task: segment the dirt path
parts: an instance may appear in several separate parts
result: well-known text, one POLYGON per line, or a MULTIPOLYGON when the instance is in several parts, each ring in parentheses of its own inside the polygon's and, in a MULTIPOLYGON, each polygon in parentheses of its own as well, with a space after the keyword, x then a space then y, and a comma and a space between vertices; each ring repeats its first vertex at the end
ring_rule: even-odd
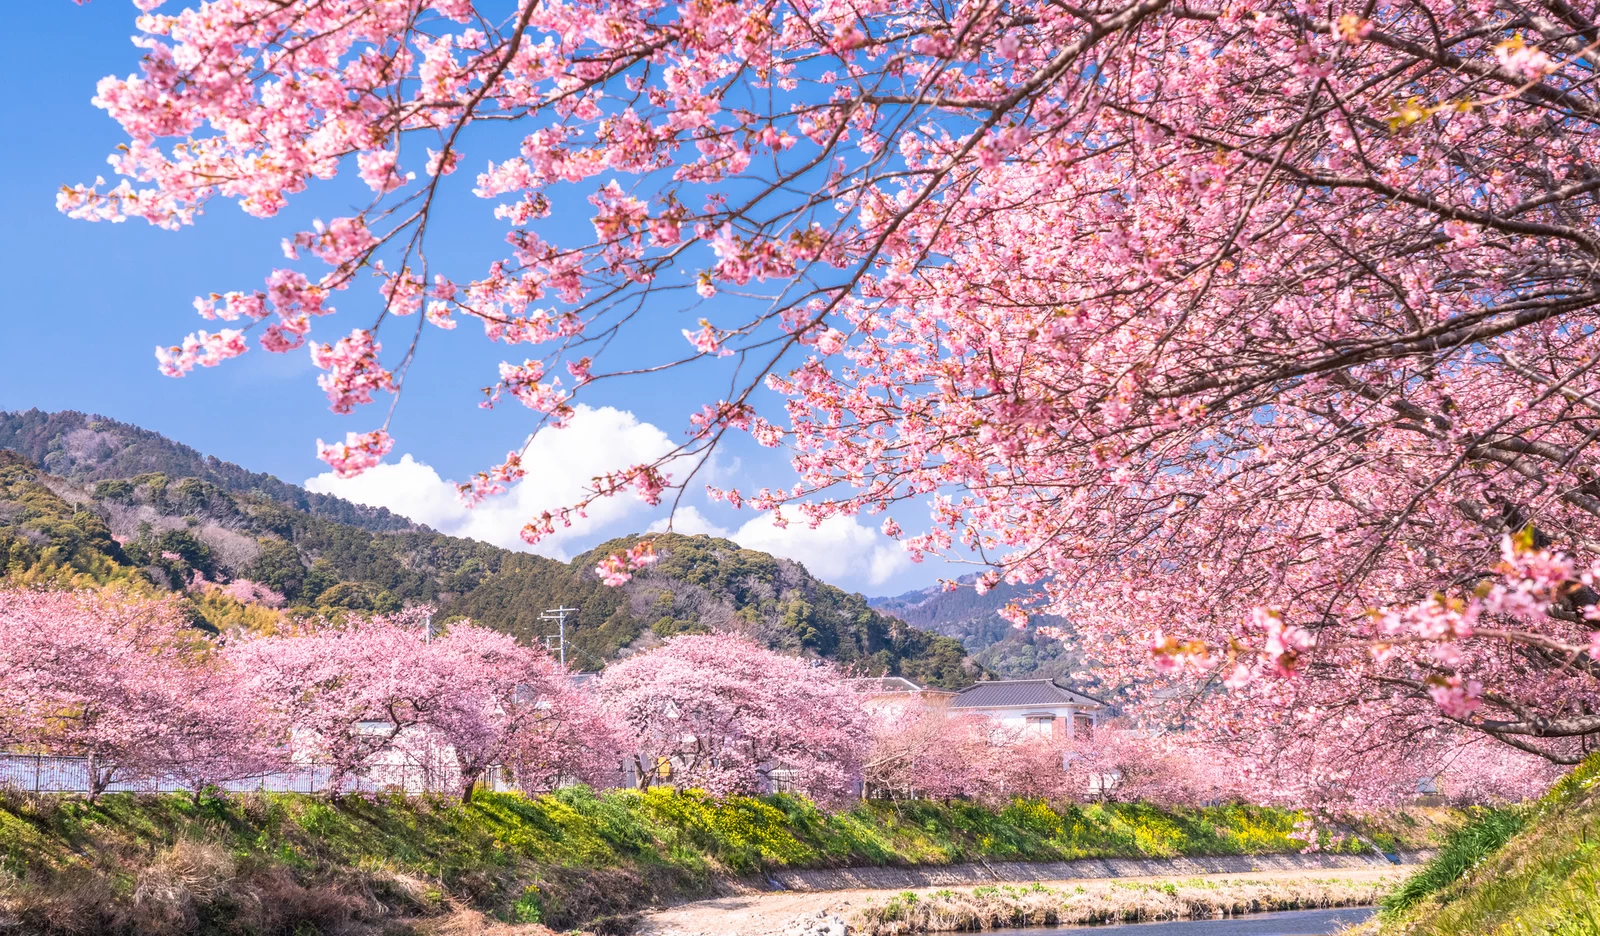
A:
MULTIPOLYGON (((699 901, 647 914, 638 932, 639 936, 769 936, 798 931, 797 920, 825 913, 849 919, 853 912, 873 903, 881 907, 887 900, 906 891, 890 889, 813 892, 753 893, 699 901)), ((1077 879, 1041 882, 1041 886, 1061 888, 1111 889, 1120 884, 1169 882, 1244 883, 1279 883, 1337 882, 1351 884, 1376 884, 1398 880, 1407 869, 1376 866, 1372 867, 1284 870, 1207 875, 1169 875, 1092 880, 1077 879)), ((920 897, 940 890, 971 891, 971 887, 955 888, 912 888, 920 897)))

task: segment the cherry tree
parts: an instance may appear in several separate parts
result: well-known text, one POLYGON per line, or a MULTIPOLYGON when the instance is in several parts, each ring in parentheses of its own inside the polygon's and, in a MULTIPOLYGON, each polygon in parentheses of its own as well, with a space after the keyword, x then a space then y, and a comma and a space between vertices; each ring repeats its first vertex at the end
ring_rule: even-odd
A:
MULTIPOLYGON (((1101 725, 1091 738, 1073 739, 1066 763, 1074 796, 1085 799, 1140 800, 1165 806, 1194 806, 1221 801, 1262 801, 1264 791, 1275 797, 1287 788, 1283 785, 1266 785, 1261 790, 1249 783, 1248 765, 1222 746, 1197 744, 1188 734, 1144 730, 1134 726, 1111 723, 1101 725)), ((1317 801, 1308 799, 1288 802, 1290 808, 1318 805, 1317 801)), ((1303 793, 1303 787, 1296 785, 1294 791, 1303 793)))
POLYGON ((158 685, 163 694, 160 704, 161 730, 142 740, 139 761, 153 776, 189 791, 196 803, 207 788, 235 781, 254 779, 290 767, 281 727, 255 699, 241 673, 221 653, 210 652, 177 671, 177 678, 163 679, 158 685))
POLYGON ((282 730, 291 760, 311 762, 329 768, 328 792, 337 796, 364 773, 381 764, 417 731, 417 726, 441 704, 441 681, 427 661, 419 611, 390 616, 354 617, 340 626, 314 623, 293 635, 260 637, 232 643, 225 651, 231 665, 244 676, 250 695, 282 730))
POLYGON ((593 700, 573 686, 566 671, 544 649, 519 646, 513 637, 463 622, 455 622, 446 635, 425 647, 426 662, 441 684, 439 702, 420 715, 421 724, 451 750, 456 761, 463 800, 470 800, 475 781, 491 766, 509 766, 518 785, 525 790, 548 789, 565 782, 597 780, 615 771, 620 752, 593 700))
POLYGON ((734 634, 676 636, 659 648, 610 665, 598 683, 603 709, 619 730, 623 751, 632 758, 637 782, 642 789, 668 779, 676 786, 701 788, 714 794, 755 793, 781 785, 823 800, 844 798, 859 774, 867 718, 852 685, 827 665, 774 653, 734 634))
MULTIPOLYGON (((491 342, 524 347, 487 376, 486 406, 514 399, 559 426, 594 386, 702 359, 729 367, 730 393, 692 413, 681 449, 595 480, 593 498, 632 491, 652 503, 695 482, 694 465, 733 430, 790 450, 800 480, 712 495, 814 522, 933 498, 927 529, 883 522, 915 555, 948 554, 989 568, 978 584, 1034 583, 1040 608, 1070 617, 1111 676, 1143 674, 1153 655, 1169 672, 1141 685, 1214 703, 1190 723, 1222 736, 1263 705, 1338 706, 1358 725, 1477 733, 1565 764, 1600 728, 1588 569, 1598 558, 1596 300, 1597 25, 1587 11, 1557 0, 1513 4, 1436 0, 1321 8, 1280 0, 851 4, 750 0, 677 6, 646 0, 494 5, 466 0, 231 0, 178 11, 141 0, 141 74, 103 80, 95 98, 130 138, 111 160, 120 183, 65 186, 57 202, 72 217, 183 227, 218 197, 270 217, 311 184, 353 170, 372 190, 370 205, 295 233, 258 285, 220 283, 195 306, 213 325, 156 354, 173 376, 246 353, 251 335, 265 351, 309 350, 333 410, 349 414, 401 389, 431 331, 474 323, 491 342), (443 271, 429 261, 428 236, 451 174, 472 166, 509 247, 477 269, 443 271), (663 302, 695 309, 683 346, 644 364, 621 360, 614 337, 647 326, 663 302), (587 197, 594 238, 560 235, 549 216, 587 197), (758 392, 764 385, 787 399, 780 417, 758 392)), ((342 475, 376 464, 394 442, 375 416, 320 453, 342 475)), ((461 485, 469 502, 501 491, 524 473, 518 451, 461 485)), ((569 522, 587 502, 529 520, 530 542, 569 522)), ((619 581, 638 557, 616 556, 604 571, 619 581)))
POLYGON ((866 794, 941 799, 963 798, 1000 805, 1016 797, 1059 799, 1074 797, 1087 786, 1085 778, 1068 769, 1073 749, 1067 739, 1040 735, 1030 729, 1007 726, 986 717, 951 713, 942 708, 913 705, 881 708, 871 714, 863 774, 866 794))
POLYGON ((385 777, 397 763, 420 767, 432 782, 454 787, 466 801, 486 769, 507 765, 523 789, 544 789, 564 782, 598 779, 618 755, 613 735, 591 699, 574 689, 565 670, 543 649, 520 646, 512 637, 461 621, 453 622, 443 636, 428 638, 423 620, 430 610, 419 608, 393 615, 355 616, 338 625, 321 622, 307 625, 301 632, 255 638, 230 645, 226 654, 265 716, 268 732, 282 734, 295 759, 329 767, 329 793, 338 794, 365 776, 385 777))
MULTIPOLYGON (((123 592, 20 590, 0 589, 0 738, 7 744, 85 758, 89 799, 94 799, 116 781, 154 778, 166 765, 160 754, 182 729, 174 725, 172 702, 186 696, 196 664, 198 633, 190 628, 176 598, 154 599, 123 592)), ((233 771, 232 752, 215 731, 204 731, 193 740, 214 759, 221 775, 233 771)))
MULTIPOLYGON (((1536 795, 1562 774, 1564 768, 1543 757, 1509 748, 1480 733, 1462 733, 1414 711, 1408 704, 1397 709, 1352 702, 1318 713, 1299 702, 1278 703, 1261 717, 1235 721, 1232 733, 1222 736, 1220 744, 1194 752, 1197 771, 1227 780, 1238 797, 1252 802, 1315 810, 1324 815, 1407 806, 1432 789, 1446 791, 1451 800, 1467 805, 1520 800, 1536 795)), ((1177 745, 1192 748, 1183 738, 1167 735, 1158 740, 1167 750, 1177 745)))
POLYGON ((993 763, 994 747, 989 720, 971 716, 952 716, 941 709, 918 706, 902 706, 875 710, 869 723, 869 747, 863 763, 864 793, 899 798, 922 797, 940 799, 971 796, 993 787, 989 770, 993 763))

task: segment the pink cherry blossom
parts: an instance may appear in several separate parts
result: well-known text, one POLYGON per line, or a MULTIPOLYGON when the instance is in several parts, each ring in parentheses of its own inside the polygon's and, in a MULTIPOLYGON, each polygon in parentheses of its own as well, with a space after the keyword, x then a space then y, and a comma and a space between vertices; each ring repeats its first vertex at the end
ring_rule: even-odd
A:
POLYGON ((393 440, 385 430, 381 429, 361 434, 353 432, 348 433, 345 442, 329 444, 317 439, 318 458, 327 463, 338 477, 345 478, 357 476, 368 468, 380 463, 382 459, 393 447, 393 440))
POLYGON ((392 373, 380 365, 377 356, 382 349, 370 331, 358 329, 331 345, 310 345, 311 362, 328 373, 318 378, 318 383, 327 394, 333 412, 348 414, 355 406, 372 402, 372 390, 397 390, 392 373))
MULTIPOLYGON (((974 561, 1035 592, 1017 610, 1059 613, 1135 708, 1190 697, 1195 728, 1224 737, 1248 724, 1288 752, 1326 711, 1352 706, 1349 746, 1406 750, 1415 731, 1488 738, 1569 763, 1600 733, 1600 693, 1588 648, 1595 604, 1596 422, 1597 189, 1587 181, 1600 149, 1588 23, 1561 2, 1512 7, 1428 1, 1320 9, 1283 0, 1226 5, 1110 0, 1079 9, 1037 2, 953 9, 934 3, 810 7, 792 16, 748 0, 664 7, 611 0, 510 4, 291 0, 206 6, 139 18, 140 72, 101 81, 94 99, 126 136, 110 163, 117 182, 64 185, 57 206, 75 219, 185 227, 220 198, 264 219, 344 171, 368 183, 372 204, 289 245, 335 265, 317 276, 273 270, 266 298, 202 300, 201 315, 260 323, 266 349, 301 347, 318 317, 381 308, 338 345, 316 344, 330 401, 344 412, 395 382, 376 360, 377 331, 437 300, 496 343, 540 346, 478 377, 491 405, 507 392, 559 427, 585 395, 662 380, 689 355, 674 341, 622 341, 688 304, 716 306, 716 330, 692 335, 697 367, 716 369, 731 390, 684 407, 697 455, 737 430, 788 452, 795 476, 754 483, 749 505, 817 521, 908 506, 927 518, 900 540, 912 556, 974 561), (450 296, 429 295, 423 264, 459 191, 442 178, 459 160, 482 169, 472 190, 505 246, 479 262, 452 260, 450 296), (379 274, 367 301, 329 306, 333 291, 363 289, 362 267, 379 274), (589 224, 543 224, 575 204, 589 224), (399 155, 440 175, 401 173, 399 155)), ((652 503, 693 476, 667 477, 673 454, 603 475, 581 500, 530 519, 522 534, 532 543, 571 523, 599 498, 631 492, 652 503)), ((164 352, 162 369, 179 374, 244 347, 198 336, 164 352)), ((340 470, 357 470, 389 443, 378 436, 327 448, 340 470)))
POLYGON ((611 665, 600 678, 602 707, 619 728, 639 785, 644 788, 669 778, 676 785, 701 788, 713 793, 755 793, 770 788, 781 771, 785 785, 826 801, 845 797, 859 768, 867 718, 851 685, 830 668, 768 651, 735 634, 673 637, 663 647, 611 665))
POLYGON ((178 377, 188 373, 194 366, 213 367, 228 359, 245 353, 247 349, 242 332, 236 329, 223 329, 215 334, 202 330, 185 338, 181 346, 164 348, 158 347, 155 352, 161 372, 168 376, 178 377))

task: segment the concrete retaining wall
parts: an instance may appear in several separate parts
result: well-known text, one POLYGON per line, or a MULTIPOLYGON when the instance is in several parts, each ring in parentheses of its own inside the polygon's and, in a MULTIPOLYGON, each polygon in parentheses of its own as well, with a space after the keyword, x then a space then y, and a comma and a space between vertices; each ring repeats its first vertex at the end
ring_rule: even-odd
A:
MULTIPOLYGON (((1165 859, 1088 859, 1059 862, 986 862, 916 867, 872 867, 837 869, 771 871, 767 876, 768 888, 795 891, 818 891, 863 889, 903 889, 949 886, 968 886, 999 882, 1027 882, 1109 878, 1249 873, 1255 871, 1286 871, 1391 866, 1390 862, 1374 854, 1285 853, 1268 855, 1196 857, 1165 859)), ((1425 862, 1432 852, 1412 852, 1399 855, 1402 865, 1425 862)))

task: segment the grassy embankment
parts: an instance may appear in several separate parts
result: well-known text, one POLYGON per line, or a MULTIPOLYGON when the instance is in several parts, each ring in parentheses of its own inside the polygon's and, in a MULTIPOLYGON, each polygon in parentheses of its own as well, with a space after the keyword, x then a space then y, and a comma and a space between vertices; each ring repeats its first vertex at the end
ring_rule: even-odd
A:
POLYGON ((1437 855, 1388 898, 1376 929, 1385 936, 1452 936, 1471 933, 1475 936, 1600 936, 1600 753, 1580 765, 1538 801, 1521 807, 1484 813, 1452 835, 1437 855))
MULTIPOLYGON (((402 933, 423 930, 463 907, 509 921, 617 930, 634 911, 656 902, 709 893, 719 877, 787 867, 941 864, 977 859, 1021 860, 1273 853, 1300 849, 1290 837, 1297 813, 1241 806, 1165 811, 1137 804, 1051 807, 1022 801, 998 812, 967 804, 875 803, 832 814, 789 796, 713 800, 695 793, 621 791, 598 795, 580 788, 534 798, 482 793, 469 806, 438 799, 323 800, 297 795, 253 795, 203 799, 197 807, 185 796, 107 795, 94 805, 75 798, 0 797, 0 933, 402 933)), ((1374 836, 1390 847, 1418 846, 1426 824, 1390 826, 1403 837, 1374 836)))

